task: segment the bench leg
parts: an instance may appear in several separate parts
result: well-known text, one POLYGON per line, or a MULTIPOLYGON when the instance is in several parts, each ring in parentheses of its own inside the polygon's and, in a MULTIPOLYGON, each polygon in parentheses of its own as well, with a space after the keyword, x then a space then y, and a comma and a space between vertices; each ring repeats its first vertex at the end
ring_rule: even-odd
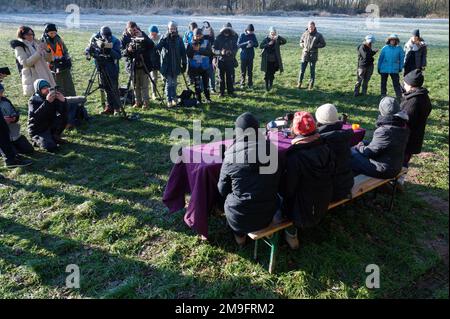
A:
POLYGON ((257 261, 258 259, 258 252, 259 240, 257 240, 255 241, 254 256, 254 260, 257 261))
POLYGON ((270 240, 271 246, 271 251, 269 269, 269 273, 272 274, 273 274, 275 267, 276 263, 276 259, 278 251, 279 237, 279 232, 276 232, 270 240))
POLYGON ((396 195, 397 189, 398 179, 395 179, 393 184, 393 188, 392 195, 389 207, 389 211, 391 212, 392 211, 394 207, 394 203, 396 195))

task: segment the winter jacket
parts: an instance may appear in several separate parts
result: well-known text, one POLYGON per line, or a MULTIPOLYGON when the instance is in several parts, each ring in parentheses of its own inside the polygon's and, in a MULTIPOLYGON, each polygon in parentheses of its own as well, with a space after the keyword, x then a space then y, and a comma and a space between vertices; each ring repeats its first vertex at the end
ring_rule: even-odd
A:
POLYGON ((366 68, 370 67, 374 65, 374 57, 378 52, 369 47, 363 43, 363 44, 359 45, 357 49, 358 53, 358 68, 366 68))
POLYGON ((406 149, 406 153, 411 154, 421 154, 424 140, 425 130, 428 118, 432 110, 431 102, 428 94, 428 90, 424 88, 420 88, 416 90, 405 94, 401 106, 403 111, 407 113, 409 117, 408 126, 410 130, 410 137, 406 149))
POLYGON ((189 60, 189 69, 196 69, 209 70, 211 66, 211 57, 213 54, 211 44, 208 40, 202 39, 200 42, 200 50, 195 52, 194 47, 193 43, 187 45, 187 56, 189 60))
POLYGON ((14 123, 7 123, 7 124, 9 128, 10 136, 10 140, 14 142, 15 141, 16 141, 21 137, 19 119, 20 115, 19 111, 15 108, 10 100, 5 97, 1 97, 0 100, 0 110, 3 115, 1 116, 4 117, 15 117, 16 119, 14 123))
POLYGON ((268 66, 268 59, 269 49, 273 49, 275 54, 279 69, 280 73, 284 72, 283 60, 282 59, 280 46, 287 44, 287 40, 284 38, 280 36, 278 36, 278 38, 276 42, 273 46, 270 46, 271 39, 270 37, 266 37, 262 42, 260 46, 261 49, 263 49, 262 55, 261 66, 261 71, 266 73, 268 69, 267 64, 268 66))
POLYGON ((49 82, 52 87, 56 86, 56 84, 52 73, 48 66, 47 62, 52 62, 53 58, 51 52, 45 52, 42 56, 38 51, 40 44, 38 41, 30 42, 20 39, 11 41, 11 47, 14 49, 17 62, 21 69, 21 77, 23 89, 23 94, 26 96, 32 96, 34 93, 34 89, 33 85, 36 80, 43 79, 49 82))
POLYGON ((156 47, 157 50, 160 51, 161 59, 161 74, 165 77, 176 77, 182 73, 182 70, 185 70, 187 65, 186 51, 185 46, 182 39, 179 35, 173 36, 166 34, 160 41, 156 47))
POLYGON ((381 51, 378 61, 378 69, 379 73, 384 74, 394 74, 399 73, 403 70, 405 57, 403 49, 399 46, 385 45, 381 51))
POLYGON ((183 42, 186 48, 187 48, 188 45, 192 43, 194 36, 194 35, 193 31, 186 31, 183 37, 183 42))
POLYGON ((322 34, 317 31, 317 30, 311 33, 307 30, 302 36, 300 41, 300 45, 303 49, 302 58, 302 62, 317 62, 319 55, 319 49, 326 47, 326 43, 324 38, 322 34))
POLYGON ((409 136, 409 130, 407 126, 407 121, 397 116, 388 116, 384 117, 380 116, 377 122, 377 128, 374 133, 372 141, 367 145, 360 145, 355 147, 356 151, 367 157, 376 168, 377 172, 376 176, 371 176, 371 177, 383 179, 388 179, 396 177, 400 172, 403 166, 405 151, 409 136))
MULTIPOLYGON (((142 54, 143 62, 149 72, 153 69, 152 59, 151 55, 155 46, 153 41, 148 37, 149 36, 142 31, 142 38, 144 38, 143 47, 139 52, 129 52, 128 49, 133 37, 127 32, 124 32, 121 41, 121 50, 122 56, 126 58, 126 69, 128 73, 131 73, 132 59, 135 58, 142 54)), ((136 61, 136 69, 144 69, 144 65, 140 61, 136 61)))
POLYGON ((51 51, 54 62, 49 63, 51 70, 55 71, 58 69, 61 71, 71 69, 72 65, 70 56, 67 48, 62 38, 58 35, 53 39, 48 36, 44 34, 41 40, 46 43, 48 47, 51 51))
POLYGON ((160 40, 160 39, 159 35, 156 40, 151 39, 154 45, 152 51, 151 49, 150 55, 152 67, 152 71, 159 71, 161 68, 161 59, 159 50, 157 50, 156 46, 157 46, 160 40))
POLYGON ((68 108, 67 101, 63 103, 57 100, 52 103, 50 103, 39 94, 37 93, 31 97, 28 104, 28 130, 31 137, 44 132, 52 128, 54 125, 58 114, 67 119, 67 112, 68 108))
POLYGON ((236 59, 236 55, 238 51, 237 40, 237 35, 232 28, 223 28, 218 35, 215 40, 213 46, 213 50, 214 54, 218 56, 219 61, 235 63, 236 59), (224 33, 225 30, 230 30, 231 34, 229 37, 225 36, 224 33), (230 53, 226 55, 222 55, 222 50, 230 51, 230 53))
POLYGON ((422 38, 420 43, 418 44, 413 43, 411 39, 406 43, 404 50, 405 52, 405 61, 404 65, 405 69, 405 75, 417 69, 422 69, 427 66, 427 44, 422 38))
POLYGON ((354 178, 351 163, 351 148, 352 138, 354 134, 352 130, 343 130, 343 122, 339 122, 335 124, 325 125, 319 127, 318 131, 326 145, 334 152, 335 158, 335 170, 333 176, 333 201, 336 202, 348 198, 351 194, 354 183, 354 178))
POLYGON ((241 51, 240 56, 241 60, 253 60, 255 57, 255 50, 259 45, 257 38, 255 34, 242 33, 239 38, 238 42, 238 46, 241 51))
POLYGON ((309 141, 304 143, 295 143, 292 148, 288 151, 286 162, 286 169, 284 173, 286 181, 286 189, 284 195, 283 212, 298 228, 308 228, 316 226, 321 221, 328 211, 328 207, 332 201, 333 193, 333 174, 335 170, 334 158, 334 154, 318 135, 309 141))
POLYGON ((248 163, 248 160, 238 160, 243 159, 255 158, 259 148, 265 143, 270 149, 271 154, 278 154, 276 147, 271 143, 266 141, 265 137, 261 135, 257 141, 250 139, 246 144, 243 138, 238 138, 234 144, 226 151, 218 185, 219 193, 226 199, 225 204, 225 212, 229 224, 235 233, 241 234, 245 234, 262 229, 268 226, 272 221, 277 209, 279 182, 280 175, 278 171, 274 174, 261 174, 260 169, 262 164, 248 163))
MULTIPOLYGON (((108 75, 112 78, 118 78, 120 70, 119 62, 122 57, 121 50, 121 44, 120 40, 113 36, 112 37, 111 41, 113 45, 112 49, 104 49, 98 52, 103 55, 95 59, 96 66, 101 66, 108 75)), ((98 40, 102 39, 101 33, 97 33, 92 36, 90 42, 91 44, 98 40)), ((89 47, 86 50, 87 53, 89 51, 89 47)))

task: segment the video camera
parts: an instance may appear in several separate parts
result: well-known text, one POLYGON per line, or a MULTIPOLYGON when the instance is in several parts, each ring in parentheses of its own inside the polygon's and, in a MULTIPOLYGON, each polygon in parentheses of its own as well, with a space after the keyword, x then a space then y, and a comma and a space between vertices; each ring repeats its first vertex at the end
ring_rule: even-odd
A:
POLYGON ((91 41, 90 45, 86 51, 86 59, 89 60, 92 58, 96 59, 101 58, 109 58, 110 56, 111 55, 107 54, 105 50, 114 48, 113 47, 113 43, 107 40, 107 39, 100 38, 96 38, 91 41))
POLYGON ((131 47, 133 52, 135 52, 140 51, 145 49, 145 40, 147 40, 143 37, 135 37, 131 39, 130 47, 131 47))

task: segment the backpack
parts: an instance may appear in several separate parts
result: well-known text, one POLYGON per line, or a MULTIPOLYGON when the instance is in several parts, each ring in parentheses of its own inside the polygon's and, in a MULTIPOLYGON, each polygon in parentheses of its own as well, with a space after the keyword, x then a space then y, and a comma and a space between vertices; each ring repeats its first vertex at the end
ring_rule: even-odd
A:
POLYGON ((87 100, 85 97, 66 97, 68 105, 68 123, 71 124, 76 127, 81 126, 82 122, 84 121, 89 122, 90 118, 87 111, 85 107, 85 102, 86 104, 87 100))
POLYGON ((197 99, 194 98, 195 94, 192 90, 188 88, 189 89, 184 90, 178 98, 180 99, 180 101, 178 105, 180 107, 195 107, 199 104, 198 103, 197 99))

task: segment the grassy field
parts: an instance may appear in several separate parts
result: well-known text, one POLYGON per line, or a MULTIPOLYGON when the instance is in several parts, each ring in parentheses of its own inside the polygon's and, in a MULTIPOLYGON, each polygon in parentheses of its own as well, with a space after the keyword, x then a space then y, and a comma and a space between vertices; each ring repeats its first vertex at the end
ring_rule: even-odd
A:
MULTIPOLYGON (((341 112, 349 113, 353 122, 359 123, 372 133, 377 115, 380 77, 376 74, 371 84, 369 96, 356 99, 352 97, 356 60, 355 43, 333 41, 321 53, 316 91, 308 92, 295 89, 300 54, 295 38, 283 50, 286 72, 276 80, 275 90, 267 95, 263 90, 262 75, 258 68, 255 76, 257 88, 254 92, 239 93, 239 98, 220 101, 214 96, 215 104, 199 109, 167 110, 155 105, 151 110, 139 112, 142 120, 135 123, 97 115, 100 107, 98 94, 91 97, 88 109, 94 118, 91 124, 65 136, 72 142, 55 155, 38 152, 33 158, 35 163, 31 168, 0 172, 8 178, 0 183, 0 298, 392 298, 448 298, 448 138, 449 84, 448 47, 432 47, 429 51, 429 63, 426 85, 430 90, 434 108, 427 131, 424 154, 414 158, 406 194, 399 195, 394 212, 384 212, 383 204, 387 197, 380 196, 374 203, 370 197, 330 214, 320 226, 301 235, 302 250, 293 253, 283 244, 278 260, 278 272, 272 276, 266 272, 266 266, 252 261, 252 244, 239 251, 223 218, 212 217, 210 226, 211 242, 202 242, 183 222, 183 211, 170 216, 161 201, 172 164, 168 155, 171 147, 170 134, 175 127, 192 128, 192 120, 201 118, 204 127, 231 128, 235 118, 244 111, 251 111, 264 123, 289 111, 305 110, 312 111, 323 103, 335 103, 341 112), (366 267, 371 263, 381 267, 381 289, 370 290, 365 287, 366 267), (65 288, 66 267, 76 263, 81 269, 81 290, 65 288)), ((13 54, 7 42, 14 37, 14 30, 4 27, 0 36, 0 66, 8 65, 14 73, 4 83, 9 96, 22 111, 21 123, 26 127, 26 98, 21 95, 21 84, 15 68, 13 54)), ((85 61, 82 53, 90 33, 69 33, 64 36, 75 61, 74 75, 79 94, 85 89, 92 65, 85 61)))

